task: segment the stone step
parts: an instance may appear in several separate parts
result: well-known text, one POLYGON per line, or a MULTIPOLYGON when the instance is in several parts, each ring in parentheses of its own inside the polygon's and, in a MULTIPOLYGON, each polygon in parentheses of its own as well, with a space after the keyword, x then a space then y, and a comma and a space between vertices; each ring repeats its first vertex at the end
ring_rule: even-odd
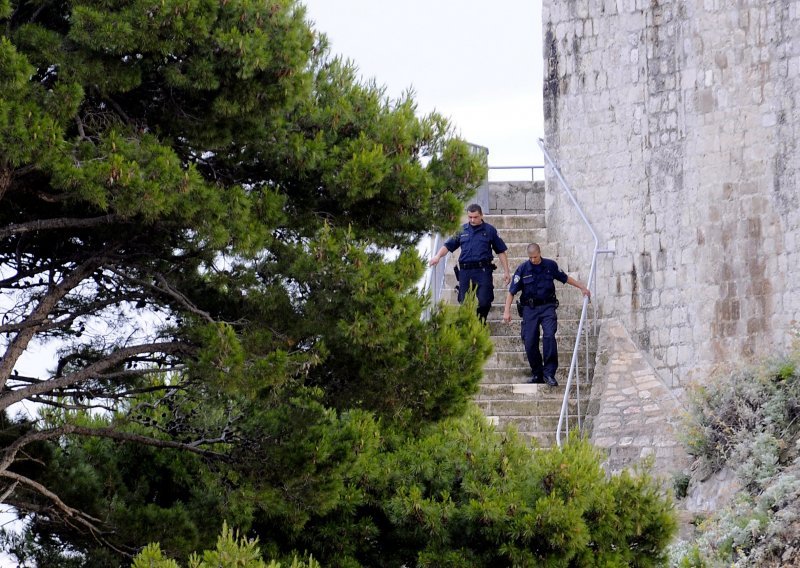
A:
MULTIPOLYGON (((537 405, 531 401, 484 401, 475 403, 481 410, 494 424, 515 423, 520 431, 548 431, 554 434, 560 417, 560 412, 563 401, 553 401, 551 405, 545 404, 537 405)), ((570 421, 571 426, 578 422, 578 404, 574 401, 570 401, 568 407, 568 415, 564 418, 570 421)), ((581 401, 580 410, 582 415, 581 422, 585 421, 587 406, 581 401)))
MULTIPOLYGON (((541 400, 561 403, 565 392, 565 387, 561 385, 557 387, 551 387, 544 384, 532 384, 528 382, 521 382, 517 383, 489 383, 481 384, 479 392, 476 396, 474 400, 516 399, 541 400)), ((571 392, 576 392, 573 387, 571 392)))
MULTIPOLYGON (((573 320, 578 322, 583 305, 582 298, 571 296, 563 297, 559 294, 558 318, 559 324, 563 321, 573 320)), ((504 289, 495 288, 495 297, 492 303, 492 307, 488 317, 488 321, 502 320, 505 303, 506 293, 504 289)), ((516 301, 521 297, 517 293, 512 302, 511 311, 512 321, 520 320, 516 305, 516 301)), ((587 304, 587 315, 592 316, 595 310, 591 302, 587 304)), ((452 294, 454 305, 457 297, 454 293, 452 294)), ((442 293, 449 292, 449 290, 443 289, 442 293)))
MULTIPOLYGON (((499 429, 504 428, 509 425, 513 425, 519 432, 534 432, 538 433, 549 434, 555 437, 555 431, 558 426, 559 416, 531 415, 525 414, 515 415, 511 414, 503 415, 498 415, 486 414, 487 418, 499 429)), ((577 425, 578 421, 576 415, 571 415, 569 418, 570 427, 577 425)))
MULTIPOLYGON (((476 400, 476 404, 482 409, 487 416, 520 416, 525 415, 534 416, 553 417, 558 418, 563 400, 563 396, 561 400, 551 399, 538 399, 534 398, 518 399, 486 399, 476 400)), ((576 407, 575 403, 570 402, 570 413, 574 412, 576 407)))
MULTIPOLYGON (((563 399, 565 391, 565 386, 551 387, 544 384, 535 384, 527 383, 482 383, 479 388, 479 392, 475 396, 475 400, 534 400, 554 402, 560 404, 563 399)), ((588 400, 589 392, 580 392, 582 401, 588 400)), ((570 389, 573 398, 577 397, 577 391, 574 385, 570 389)))
MULTIPOLYGON (((523 234, 518 235, 519 240, 514 241, 508 240, 503 232, 501 235, 508 248, 506 252, 509 262, 509 266, 515 268, 520 264, 528 260, 527 247, 532 242, 537 242, 540 246, 543 256, 557 261, 559 260, 561 246, 559 242, 549 242, 541 239, 537 240, 533 240, 530 236, 526 238, 523 234)), ((448 254, 447 259, 448 266, 455 262, 460 256, 461 249, 460 248, 448 254)), ((497 267, 501 265, 496 261, 497 267)))
MULTIPOLYGON (((555 432, 539 432, 519 431, 519 434, 528 440, 531 446, 541 449, 548 449, 556 446, 555 432)), ((503 422, 502 424, 497 424, 497 429, 502 429, 506 426, 503 422)))
MULTIPOLYGON (((510 323, 506 323, 500 319, 503 311, 497 308, 493 308, 487 319, 487 323, 492 337, 503 337, 510 336, 519 337, 521 332, 521 319, 517 316, 515 307, 512 307, 512 319, 510 323), (497 317, 492 318, 493 314, 497 317)), ((559 313, 557 339, 561 342, 562 338, 571 338, 573 345, 579 322, 580 320, 564 317, 559 313)), ((584 327, 592 336, 591 321, 584 322, 584 327)))
MULTIPOLYGON (((544 429, 538 428, 530 428, 535 425, 527 422, 528 416, 486 416, 487 420, 492 424, 498 432, 502 432, 509 427, 513 428, 523 439, 527 439, 531 446, 540 449, 544 449, 555 447, 556 443, 556 429, 558 426, 558 420, 556 420, 552 427, 544 429)), ((567 438, 568 432, 578 429, 578 422, 577 418, 573 417, 565 421, 564 425, 564 429, 561 434, 562 441, 567 438)))
POLYGON ((555 436, 555 432, 558 425, 559 415, 544 415, 535 413, 535 412, 528 414, 524 412, 520 414, 492 414, 492 409, 482 407, 482 410, 489 420, 495 424, 500 430, 509 425, 513 425, 520 432, 535 432, 544 434, 548 433, 555 436))
MULTIPOLYGON (((531 241, 527 240, 512 242, 504 239, 508 248, 506 252, 508 257, 510 266, 515 268, 520 264, 528 259, 527 248, 531 241)), ((546 258, 556 259, 560 253, 560 243, 545 243, 539 242, 542 253, 546 258)))
MULTIPOLYGON (((491 338, 515 337, 519 339, 521 336, 521 326, 522 320, 514 314, 510 323, 496 320, 486 320, 488 325, 491 338)), ((568 344, 574 347, 574 344, 577 333, 579 322, 577 319, 563 317, 559 317, 558 322, 558 329, 556 335, 559 346, 568 344), (565 341, 569 343, 562 343, 565 341)), ((585 335, 584 330, 591 332, 591 323, 584 322, 584 328, 581 332, 581 338, 585 340, 585 335)), ((496 310, 499 314, 501 310, 496 310)))
POLYGON ((546 228, 546 221, 544 213, 532 213, 534 214, 512 215, 484 215, 483 220, 494 226, 500 231, 502 237, 502 230, 507 229, 535 229, 546 228))
MULTIPOLYGON (((534 449, 546 450, 556 445, 556 437, 554 432, 521 432, 519 428, 515 428, 523 440, 527 440, 528 444, 534 449)), ((513 426, 513 424, 506 424, 505 421, 499 421, 490 416, 485 417, 493 424, 498 433, 503 432, 509 425, 513 426)))
MULTIPOLYGON (((527 439, 531 446, 540 449, 548 449, 556 446, 555 426, 552 430, 541 430, 533 431, 525 430, 517 426, 514 420, 509 417, 500 417, 500 420, 495 417, 487 417, 495 426, 498 431, 502 431, 509 426, 513 426, 524 439, 527 439)), ((577 428, 577 420, 571 420, 569 424, 570 428, 577 428)), ((562 433, 562 440, 565 439, 566 434, 562 433)), ((519 417, 523 419, 526 417, 519 417)))
MULTIPOLYGON (((559 302, 558 313, 559 319, 572 317, 578 319, 583 303, 582 296, 570 295, 566 295, 559 293, 559 302)), ((497 317, 488 319, 494 319, 501 320, 507 295, 504 283, 500 280, 499 286, 496 284, 494 288, 494 299, 492 303, 492 310, 497 312, 497 317)), ((453 305, 457 304, 458 294, 454 288, 449 286, 441 289, 440 300, 453 305)), ((516 304, 521 295, 516 294, 512 303, 512 317, 519 320, 516 304)), ((591 312, 594 312, 590 303, 589 305, 591 312)))
MULTIPOLYGON (((520 434, 528 438, 532 438, 536 440, 540 446, 546 447, 555 446, 556 432, 558 425, 559 417, 517 416, 510 416, 487 416, 487 418, 495 427, 499 431, 505 430, 510 426, 517 430, 520 434)), ((562 441, 567 437, 566 427, 571 431, 578 428, 578 421, 576 416, 572 416, 562 424, 562 441)))
MULTIPOLYGON (((517 333, 513 335, 499 336, 492 336, 491 338, 496 352, 521 352, 524 348, 523 343, 519 333, 519 327, 517 326, 517 333)), ((570 355, 574 348, 575 338, 573 333, 573 336, 557 334, 557 340, 560 354, 569 347, 570 355)), ((595 339, 590 336, 588 344, 590 358, 595 356, 597 344, 595 339)), ((581 342, 581 353, 585 352, 586 342, 581 342)))
MULTIPOLYGON (((519 322, 513 322, 510 324, 503 324, 509 332, 505 335, 493 334, 489 337, 493 343, 495 352, 519 352, 523 350, 523 344, 519 322)), ((560 353, 569 351, 571 353, 575 347, 576 335, 574 331, 565 330, 561 325, 556 335, 557 346, 560 353)), ((588 348, 589 353, 593 358, 597 345, 596 339, 590 334, 587 339, 586 334, 581 333, 580 349, 581 353, 585 352, 588 348)))
POLYGON ((498 230, 500 236, 507 245, 514 243, 527 245, 533 242, 540 244, 544 248, 549 245, 546 241, 547 237, 547 228, 504 228, 506 229, 498 230))
MULTIPOLYGON (((494 385, 506 384, 511 385, 527 383, 531 380, 531 370, 526 360, 525 364, 513 367, 495 367, 485 366, 483 369, 483 376, 481 384, 494 385)), ((576 374, 573 378, 574 383, 580 380, 581 386, 581 390, 588 389, 593 375, 593 370, 591 367, 587 376, 586 367, 581 363, 576 374)), ((568 377, 569 365, 557 368, 555 377, 561 388, 566 384, 568 377)))
MULTIPOLYGON (((495 350, 488 358, 484 368, 498 368, 521 367, 528 365, 527 359, 523 350, 515 351, 499 351, 495 350)), ((567 368, 571 363, 573 349, 564 347, 558 352, 559 368, 567 368)), ((590 362, 594 361, 595 354, 590 351, 589 356, 590 362)))

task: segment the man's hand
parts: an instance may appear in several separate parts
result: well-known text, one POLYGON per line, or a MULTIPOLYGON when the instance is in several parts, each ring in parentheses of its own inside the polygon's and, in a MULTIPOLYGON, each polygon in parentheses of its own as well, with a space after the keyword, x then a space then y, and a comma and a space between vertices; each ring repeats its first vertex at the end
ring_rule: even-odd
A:
POLYGON ((503 315, 503 320, 506 324, 511 322, 511 314, 509 309, 505 309, 503 315))
POLYGON ((510 272, 506 271, 504 274, 504 281, 507 287, 509 285, 511 281, 511 277, 510 272))
POLYGON ((436 266, 439 263, 440 259, 438 256, 434 256, 429 262, 429 266, 434 267, 432 266, 436 266))

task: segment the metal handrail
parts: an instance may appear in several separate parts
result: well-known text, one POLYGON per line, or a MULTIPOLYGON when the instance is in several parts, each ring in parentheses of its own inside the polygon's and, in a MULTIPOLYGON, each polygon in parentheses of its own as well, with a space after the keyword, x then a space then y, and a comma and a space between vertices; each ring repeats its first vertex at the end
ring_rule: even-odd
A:
MULTIPOLYGON (((424 311, 421 319, 426 320, 430 318, 431 312, 438 304, 441 298, 441 292, 444 286, 444 281, 449 253, 435 266, 427 268, 424 280, 423 293, 430 293, 430 302, 428 306, 424 311)), ((428 259, 440 249, 444 241, 443 236, 437 233, 430 235, 429 240, 431 247, 430 251, 426 250, 424 252, 423 258, 428 259)))
MULTIPOLYGON (((539 138, 538 143, 546 160, 551 167, 581 218, 589 230, 594 240, 594 247, 588 281, 589 290, 595 289, 594 284, 597 254, 613 253, 613 250, 604 250, 599 248, 599 239, 591 224, 578 203, 572 191, 546 149, 543 139, 539 138)), ((582 308, 567 381, 556 433, 557 446, 561 446, 561 434, 568 409, 569 394, 577 363, 582 333, 588 310, 589 298, 584 295, 582 303, 582 308)), ((580 392, 580 380, 576 385, 578 424, 578 428, 581 429, 580 392)), ((586 369, 588 379, 588 329, 587 331, 586 369)), ((569 423, 567 419, 566 433, 569 434, 569 423)))
POLYGON ((517 170, 522 169, 531 170, 531 181, 536 181, 535 175, 537 170, 544 170, 545 166, 541 165, 522 165, 520 166, 490 166, 489 168, 490 172, 494 170, 517 170))

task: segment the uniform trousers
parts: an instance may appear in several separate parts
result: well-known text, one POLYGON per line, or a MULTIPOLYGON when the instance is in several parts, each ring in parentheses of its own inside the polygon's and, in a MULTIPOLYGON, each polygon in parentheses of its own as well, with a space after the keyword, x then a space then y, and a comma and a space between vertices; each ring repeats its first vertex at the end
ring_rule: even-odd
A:
POLYGON ((477 313, 481 319, 485 320, 490 310, 494 297, 493 280, 491 267, 484 267, 472 269, 459 269, 459 283, 458 302, 462 303, 466 294, 471 288, 475 288, 478 305, 477 313))
POLYGON ((555 377, 558 366, 558 354, 556 337, 557 325, 556 304, 546 304, 534 307, 524 306, 521 328, 521 334, 529 364, 534 378, 539 379, 546 377, 555 377), (540 335, 541 336, 541 352, 539 346, 540 335))

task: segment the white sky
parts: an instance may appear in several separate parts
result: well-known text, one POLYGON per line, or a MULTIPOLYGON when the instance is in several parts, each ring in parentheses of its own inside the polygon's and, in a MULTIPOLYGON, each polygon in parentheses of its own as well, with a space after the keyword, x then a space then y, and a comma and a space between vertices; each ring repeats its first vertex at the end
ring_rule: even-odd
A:
POLYGON ((471 143, 489 147, 489 166, 516 166, 539 165, 544 163, 536 139, 543 137, 541 0, 501 0, 491 3, 484 0, 405 0, 398 2, 367 0, 301 0, 316 28, 329 36, 332 52, 352 60, 365 79, 374 78, 378 84, 386 86, 388 96, 396 98, 409 88, 413 89, 420 114, 436 110, 451 120, 461 137, 471 143))

